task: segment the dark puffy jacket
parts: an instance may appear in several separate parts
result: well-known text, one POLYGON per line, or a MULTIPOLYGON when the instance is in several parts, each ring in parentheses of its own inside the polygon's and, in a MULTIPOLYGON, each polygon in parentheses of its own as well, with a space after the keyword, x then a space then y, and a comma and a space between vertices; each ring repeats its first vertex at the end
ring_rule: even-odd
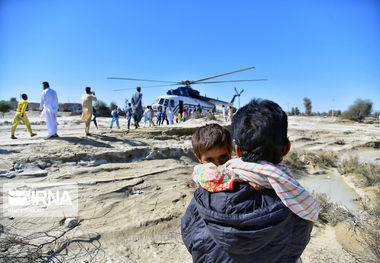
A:
POLYGON ((295 262, 301 255, 309 241, 313 223, 302 219, 290 211, 280 200, 273 190, 266 189, 257 191, 249 185, 244 183, 235 184, 233 191, 211 193, 201 188, 197 189, 181 221, 182 238, 188 250, 192 255, 194 262, 257 262, 261 263, 280 262, 295 262))

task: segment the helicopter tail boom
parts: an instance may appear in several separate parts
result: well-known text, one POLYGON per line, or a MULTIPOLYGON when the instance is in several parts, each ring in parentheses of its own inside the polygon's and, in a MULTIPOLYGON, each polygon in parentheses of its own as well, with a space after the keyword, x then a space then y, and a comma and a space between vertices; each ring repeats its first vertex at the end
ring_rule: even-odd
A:
POLYGON ((235 94, 232 99, 230 103, 231 104, 233 104, 235 99, 238 95, 235 94))

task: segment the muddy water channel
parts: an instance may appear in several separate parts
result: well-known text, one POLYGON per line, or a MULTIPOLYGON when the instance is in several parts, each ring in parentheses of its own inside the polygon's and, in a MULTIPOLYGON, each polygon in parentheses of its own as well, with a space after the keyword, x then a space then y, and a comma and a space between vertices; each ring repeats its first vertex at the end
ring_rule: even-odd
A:
POLYGON ((309 192, 314 191, 318 193, 325 193, 330 199, 332 201, 343 205, 352 212, 356 212, 358 208, 358 202, 353 200, 358 199, 358 195, 345 183, 340 174, 336 172, 331 173, 322 175, 310 175, 304 176, 298 180, 309 192))

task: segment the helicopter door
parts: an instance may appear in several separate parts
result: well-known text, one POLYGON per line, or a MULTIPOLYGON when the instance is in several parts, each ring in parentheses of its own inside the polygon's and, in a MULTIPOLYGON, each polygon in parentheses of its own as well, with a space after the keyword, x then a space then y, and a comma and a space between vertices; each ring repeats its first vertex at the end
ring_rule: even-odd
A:
POLYGON ((175 108, 175 104, 174 100, 170 99, 170 108, 175 108))
POLYGON ((182 116, 183 112, 183 101, 181 100, 179 100, 179 111, 181 114, 182 116))

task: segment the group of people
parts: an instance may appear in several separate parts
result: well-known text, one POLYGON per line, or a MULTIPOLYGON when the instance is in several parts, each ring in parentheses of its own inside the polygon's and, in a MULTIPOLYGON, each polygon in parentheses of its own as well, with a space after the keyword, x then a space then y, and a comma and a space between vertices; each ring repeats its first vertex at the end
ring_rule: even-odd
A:
MULTIPOLYGON (((57 118, 59 105, 56 91, 50 88, 50 84, 46 81, 42 83, 43 90, 41 98, 41 102, 39 108, 40 115, 41 117, 45 116, 48 133, 48 138, 59 137, 57 132, 58 130, 57 118)), ((85 124, 85 133, 88 137, 90 134, 90 124, 92 120, 97 128, 95 109, 92 104, 97 101, 95 94, 90 87, 86 87, 84 96, 82 94, 82 113, 81 118, 85 124)), ((19 123, 22 122, 26 125, 28 131, 31 137, 38 135, 33 132, 28 118, 26 112, 28 105, 28 97, 26 93, 21 95, 22 100, 18 101, 18 105, 11 129, 11 139, 18 139, 15 135, 16 129, 19 123)), ((142 104, 142 97, 141 88, 137 86, 137 92, 132 97, 132 105, 129 102, 129 110, 127 107, 128 129, 129 129, 131 117, 135 118, 134 119, 135 128, 139 127, 139 123, 141 120, 143 111, 142 104), (133 105, 133 111, 131 107, 133 105)), ((115 121, 119 129, 120 127, 118 120, 118 109, 117 105, 111 113, 113 118, 110 125, 111 129, 115 121)))
MULTIPOLYGON (((174 121, 178 122, 185 121, 188 117, 192 117, 195 111, 194 109, 188 109, 175 115, 171 108, 163 107, 158 107, 156 123, 153 122, 154 112, 153 108, 149 105, 143 112, 141 87, 136 87, 136 93, 132 95, 131 102, 127 105, 125 116, 127 119, 127 126, 129 131, 132 118, 136 129, 141 126, 139 124, 144 114, 144 128, 148 122, 149 127, 164 125, 165 121, 167 125, 172 125, 174 121)), ((43 91, 39 108, 41 116, 46 116, 46 123, 49 135, 48 138, 58 137, 57 130, 58 96, 57 98, 57 92, 50 88, 49 82, 43 82, 43 91)), ((85 124, 85 132, 86 136, 90 136, 90 126, 92 120, 98 129, 96 118, 95 109, 92 104, 98 100, 94 93, 90 87, 86 87, 84 96, 82 94, 82 114, 81 118, 85 124)), ((29 132, 32 137, 37 134, 32 132, 32 129, 26 114, 26 110, 28 104, 27 100, 28 98, 27 94, 22 94, 22 99, 18 104, 18 106, 11 130, 11 139, 17 139, 15 132, 18 125, 21 121, 26 125, 29 132)), ((109 127, 112 129, 114 124, 120 129, 119 116, 119 111, 118 106, 115 106, 111 112, 112 119, 109 127)), ((228 112, 223 104, 222 110, 224 119, 226 123, 231 121, 232 115, 232 108, 230 105, 228 112)))
POLYGON ((159 107, 158 109, 157 116, 156 125, 161 126, 159 125, 163 125, 165 120, 167 125, 172 125, 173 123, 174 118, 174 114, 170 107, 167 111, 167 107, 163 107, 165 108, 163 110, 162 107, 159 107))
MULTIPOLYGON (((94 110, 92 103, 97 100, 96 95, 95 97, 95 92, 92 92, 90 86, 85 88, 86 93, 82 97, 82 107, 83 109, 82 114, 82 118, 85 122, 85 132, 86 136, 90 136, 89 128, 91 121, 94 121, 97 128, 96 115, 94 114, 94 110)), ((126 116, 128 123, 128 131, 130 128, 131 119, 133 118, 135 127, 137 129, 142 118, 143 111, 142 102, 142 98, 141 87, 138 86, 136 89, 136 93, 132 96, 131 101, 133 103, 128 103, 126 110, 126 116)), ((119 118, 119 108, 115 105, 111 113, 112 119, 110 125, 111 130, 114 124, 120 129, 119 118)))
MULTIPOLYGON (((56 91, 50 88, 49 82, 43 82, 42 84, 43 90, 40 103, 39 110, 41 117, 46 115, 46 122, 48 133, 48 138, 58 137, 57 130, 57 125, 58 103, 58 99, 56 91)), ((30 123, 26 114, 26 110, 28 105, 28 98, 27 94, 21 94, 22 100, 18 101, 18 105, 11 129, 11 139, 17 139, 15 132, 18 125, 21 121, 25 124, 31 137, 38 135, 32 132, 32 129, 30 123)))

